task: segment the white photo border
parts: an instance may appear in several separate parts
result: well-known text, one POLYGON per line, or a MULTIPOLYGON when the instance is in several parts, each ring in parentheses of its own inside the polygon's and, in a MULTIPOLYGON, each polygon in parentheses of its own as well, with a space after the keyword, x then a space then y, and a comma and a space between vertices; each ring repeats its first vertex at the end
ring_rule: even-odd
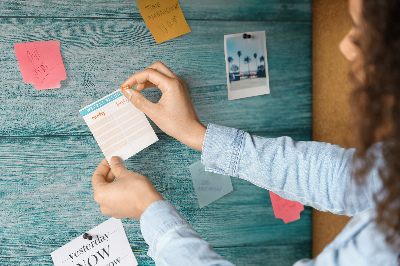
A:
POLYGON ((228 100, 232 100, 239 99, 261 95, 270 94, 269 78, 268 67, 267 53, 266 40, 266 35, 265 30, 263 31, 244 32, 235 34, 224 35, 224 50, 225 54, 226 74, 227 78, 228 96, 228 100), (265 57, 265 63, 266 85, 257 87, 247 88, 242 89, 235 91, 231 91, 230 84, 229 75, 230 71, 229 67, 227 51, 227 38, 236 37, 243 37, 243 34, 255 34, 253 33, 262 34, 263 38, 262 37, 263 46, 265 57))

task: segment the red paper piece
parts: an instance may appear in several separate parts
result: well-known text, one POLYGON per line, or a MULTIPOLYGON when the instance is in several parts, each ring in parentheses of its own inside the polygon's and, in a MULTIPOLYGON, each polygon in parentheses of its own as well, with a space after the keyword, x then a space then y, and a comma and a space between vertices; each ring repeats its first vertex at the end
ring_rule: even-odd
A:
POLYGON ((276 218, 279 218, 283 220, 285 224, 288 223, 295 221, 299 219, 300 219, 300 212, 304 210, 304 206, 303 205, 299 203, 294 201, 290 201, 283 198, 270 191, 270 196, 274 212, 276 218))
POLYGON ((66 74, 60 51, 60 41, 37 41, 39 42, 17 43, 14 46, 16 55, 24 82, 27 83, 33 83, 36 90, 51 89, 60 87, 60 81, 66 79, 66 74))

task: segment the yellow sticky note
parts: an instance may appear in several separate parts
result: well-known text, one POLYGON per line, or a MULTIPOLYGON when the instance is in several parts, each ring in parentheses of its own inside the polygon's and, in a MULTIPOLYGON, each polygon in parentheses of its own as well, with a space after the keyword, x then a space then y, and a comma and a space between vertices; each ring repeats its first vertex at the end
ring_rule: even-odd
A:
POLYGON ((145 22, 156 41, 157 44, 185 34, 191 31, 186 21, 179 4, 178 0, 137 0, 139 10, 145 22))

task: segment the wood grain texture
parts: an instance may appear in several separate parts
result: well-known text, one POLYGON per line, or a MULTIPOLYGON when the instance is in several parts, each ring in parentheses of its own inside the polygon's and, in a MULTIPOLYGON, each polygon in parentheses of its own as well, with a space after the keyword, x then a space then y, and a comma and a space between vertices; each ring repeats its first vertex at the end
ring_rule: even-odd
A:
MULTIPOLYGON (((203 124, 214 123, 238 128, 266 137, 290 136, 297 140, 311 140, 311 0, 298 1, 294 0, 242 0, 202 1, 180 0, 181 6, 192 32, 161 44, 157 45, 138 12, 135 0, 89 0, 77 1, 55 0, 5 0, 0 2, 0 62, 3 68, 0 77, 0 175, 0 265, 52 265, 50 253, 108 218, 102 215, 93 199, 90 177, 103 156, 78 110, 117 89, 121 83, 133 73, 141 70, 160 59, 187 83, 193 103, 203 124), (223 35, 256 30, 266 30, 271 94, 233 101, 227 101, 223 35), (31 84, 23 83, 13 47, 16 42, 55 40, 61 41, 61 51, 67 74, 67 80, 61 82, 61 89, 36 91, 31 84)), ((204 239, 210 242, 220 254, 238 265, 291 265, 299 259, 311 256, 311 208, 305 208, 300 220, 286 225, 274 216, 268 192, 240 179, 232 178, 235 191, 204 208, 199 209, 187 167, 200 159, 200 154, 163 134, 156 128, 160 141, 125 162, 128 168, 149 177, 155 186, 178 210, 204 239)), ((124 226, 133 251, 140 265, 154 265, 153 261, 147 256, 147 246, 141 235, 138 221, 124 220, 124 226)), ((160 98, 160 91, 150 88, 145 95, 155 102, 160 98)))
POLYGON ((310 246, 306 245, 293 245, 290 250, 286 250, 281 247, 283 246, 268 246, 246 247, 220 248, 216 248, 215 251, 225 258, 233 262, 237 265, 247 265, 280 266, 291 266, 297 261, 300 254, 308 253, 310 246), (265 258, 263 254, 268 254, 265 258), (283 256, 285 259, 281 260, 283 256))
MULTIPOLYGON (((0 195, 2 199, 0 223, 0 240, 1 246, 0 265, 6 265, 7 260, 14 257, 28 258, 32 264, 51 263, 50 253, 62 245, 105 220, 93 198, 90 178, 97 164, 103 157, 92 136, 66 136, 64 137, 28 137, 0 138, 0 148, 2 155, 0 160, 1 170, 0 195), (41 256, 48 258, 42 261, 41 256)), ((301 214, 301 220, 286 225, 279 219, 275 219, 269 197, 266 191, 240 179, 232 178, 234 191, 221 199, 202 209, 198 208, 188 166, 200 159, 200 153, 187 147, 165 135, 160 135, 160 140, 125 163, 128 168, 148 176, 166 200, 172 203, 202 237, 217 248, 244 247, 250 246, 254 247, 265 246, 274 249, 276 245, 290 249, 299 245, 310 246, 311 236, 311 209, 307 208, 301 214)), ((147 250, 147 245, 141 236, 138 221, 125 220, 124 225, 133 250, 147 250)), ((150 263, 151 259, 146 256, 144 251, 136 255, 141 263, 150 263)), ((259 254, 258 259, 269 260, 270 252, 259 254)), ((290 255, 297 260, 303 257, 304 253, 290 255)), ((237 260, 242 260, 238 253, 230 251, 231 255, 235 254, 237 260)))
MULTIPOLYGON (((296 1, 290 0, 249 0, 245 2, 241 0, 221 0, 217 1, 209 0, 196 1, 190 0, 180 0, 179 2, 184 15, 187 20, 230 20, 239 21, 243 20, 274 21, 311 21, 311 0, 296 1)), ((142 19, 135 0, 83 0, 79 1, 57 0, 25 1, 3 0, 0 4, 1 15, 9 17, 58 17, 101 18, 114 19, 121 18, 142 19)))
MULTIPOLYGON (((133 73, 141 70, 158 60, 162 61, 187 83, 195 107, 201 120, 206 124, 211 122, 255 132, 274 131, 283 133, 301 128, 311 133, 311 23, 227 22, 192 22, 191 27, 193 32, 171 42, 156 45, 151 35, 142 21, 136 20, 112 20, 34 19, 19 19, 0 19, 0 31, 8 37, 0 40, 0 55, 3 73, 0 77, 1 88, 0 98, 5 104, 0 107, 1 123, 0 136, 41 135, 90 134, 89 129, 79 115, 78 110, 115 90, 133 73), (267 35, 268 61, 269 66, 271 94, 237 101, 227 101, 227 92, 223 43, 223 34, 245 31, 265 30, 267 35), (39 91, 33 90, 33 85, 23 83, 13 48, 14 43, 40 40, 61 40, 61 50, 67 74, 67 80, 61 82, 61 89, 39 91)), ((146 93, 152 101, 159 100, 160 93, 154 89, 146 93)))
MULTIPOLYGON (((232 262, 236 265, 256 266, 260 265, 267 266, 292 266, 299 258, 299 254, 310 253, 310 245, 294 245, 290 249, 286 249, 281 246, 272 246, 240 247, 219 248, 215 248, 215 251, 226 259, 232 262), (283 261, 282 257, 286 258, 283 261)), ((49 256, 21 256, 17 258, 15 257, 8 258, 9 265, 53 265, 49 260, 49 256)), ((141 251, 134 251, 136 258, 146 257, 147 250, 141 251)), ((154 261, 147 260, 143 261, 139 261, 140 265, 155 265, 154 261)))

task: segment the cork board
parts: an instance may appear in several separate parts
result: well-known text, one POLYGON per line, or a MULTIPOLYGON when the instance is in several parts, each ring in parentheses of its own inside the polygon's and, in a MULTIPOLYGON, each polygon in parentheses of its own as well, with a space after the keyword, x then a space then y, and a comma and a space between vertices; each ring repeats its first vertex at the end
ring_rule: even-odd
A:
MULTIPOLYGON (((313 140, 332 143, 348 148, 352 147, 352 142, 349 136, 350 130, 349 131, 350 117, 349 96, 351 89, 351 85, 347 78, 350 64, 341 53, 339 49, 339 43, 351 28, 351 19, 348 13, 348 1, 344 0, 333 1, 327 0, 320 0, 318 1, 313 1, 313 121, 313 140)), ((332 241, 348 222, 349 217, 331 214, 313 210, 313 257, 316 257, 323 249, 328 244, 332 241)))

